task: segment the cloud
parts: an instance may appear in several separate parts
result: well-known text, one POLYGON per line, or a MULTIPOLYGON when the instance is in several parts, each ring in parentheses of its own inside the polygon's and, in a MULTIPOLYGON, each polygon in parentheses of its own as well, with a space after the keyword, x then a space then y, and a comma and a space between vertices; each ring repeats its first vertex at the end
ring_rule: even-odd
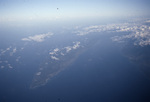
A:
POLYGON ((60 59, 54 56, 51 56, 51 59, 58 60, 60 59))
POLYGON ((65 54, 61 52, 62 53, 60 53, 63 57, 65 54))
POLYGON ((5 68, 3 67, 5 66, 1 66, 1 69, 5 68))
POLYGON ((54 49, 50 52, 49 52, 51 59, 55 60, 59 60, 62 58, 59 56, 63 56, 68 55, 66 54, 70 52, 70 51, 78 49, 80 47, 80 43, 78 40, 77 42, 73 42, 73 45, 71 46, 67 46, 60 49, 56 48, 54 49))
POLYGON ((72 49, 72 47, 70 46, 66 46, 68 47, 65 47, 67 53, 71 51, 72 49))
POLYGON ((45 34, 36 35, 27 37, 28 38, 22 38, 23 41, 29 41, 42 42, 46 39, 45 38, 49 37, 53 35, 53 33, 49 32, 45 34))
POLYGON ((11 70, 13 67, 9 64, 8 65, 8 66, 11 70))
POLYGON ((117 36, 112 37, 112 40, 115 41, 119 42, 123 42, 128 39, 130 39, 134 40, 134 45, 139 45, 141 46, 150 45, 150 25, 144 25, 144 22, 150 22, 150 20, 146 21, 145 20, 141 20, 140 23, 136 21, 132 22, 124 23, 111 24, 103 25, 93 25, 88 27, 82 28, 82 29, 75 32, 74 33, 80 36, 84 36, 88 34, 91 34, 101 32, 108 32, 108 34, 114 32, 122 34, 117 36), (121 32, 126 32, 124 33, 119 33, 121 32), (122 35, 123 34, 125 35, 122 35))
POLYGON ((5 49, 6 50, 1 49, 0 54, 0 56, 5 55, 5 52, 6 54, 9 50, 11 52, 9 53, 11 57, 15 52, 16 54, 17 48, 15 47, 16 48, 12 48, 11 46, 5 49))
POLYGON ((21 56, 20 56, 16 58, 17 63, 20 59, 21 57, 21 56))
POLYGON ((55 47, 54 52, 58 52, 59 50, 60 49, 56 48, 55 47))
POLYGON ((48 53, 51 55, 60 55, 64 56, 66 52, 67 53, 68 53, 72 50, 74 50, 80 47, 80 42, 79 41, 77 42, 72 42, 75 44, 71 46, 67 46, 61 49, 57 48, 56 48, 50 52, 48 53), (64 50, 65 50, 65 51, 64 52, 64 50))
POLYGON ((0 66, 1 69, 5 68, 9 68, 12 69, 13 68, 11 64, 6 60, 2 61, 0 61, 0 64, 3 66, 0 66))
POLYGON ((17 52, 17 48, 15 48, 17 47, 13 48, 12 52, 10 52, 10 56, 14 56, 12 55, 17 52))
POLYGON ((9 47, 5 50, 9 51, 11 48, 12 47, 9 47))
POLYGON ((1 49, 0 55, 3 55, 4 54, 12 48, 11 46, 5 49, 6 50, 1 49))
POLYGON ((80 46, 80 42, 76 42, 75 45, 74 44, 72 48, 75 49, 79 48, 80 46))
POLYGON ((140 45, 141 46, 150 45, 150 28, 149 30, 150 26, 149 25, 137 24, 135 25, 134 23, 131 27, 131 25, 129 26, 127 26, 119 30, 116 31, 119 32, 130 32, 126 35, 121 35, 113 37, 112 38, 113 42, 114 41, 120 42, 125 40, 130 39, 134 40, 134 45, 140 45))
POLYGON ((41 75, 41 72, 37 72, 36 75, 41 75))
POLYGON ((86 27, 81 30, 75 32, 76 34, 81 36, 94 33, 97 32, 111 31, 116 30, 114 29, 119 29, 120 24, 111 24, 107 25, 97 25, 86 27))
POLYGON ((17 51, 15 47, 13 50, 13 53, 17 53, 15 52, 17 51))
POLYGON ((67 53, 71 51, 73 48, 74 50, 80 47, 80 42, 79 41, 77 42, 72 42, 75 44, 73 46, 69 46, 65 47, 67 53))
POLYGON ((52 51, 48 53, 51 55, 55 55, 53 54, 57 55, 57 53, 59 50, 60 49, 56 48, 52 51))
POLYGON ((3 62, 8 63, 8 61, 5 61, 3 62))

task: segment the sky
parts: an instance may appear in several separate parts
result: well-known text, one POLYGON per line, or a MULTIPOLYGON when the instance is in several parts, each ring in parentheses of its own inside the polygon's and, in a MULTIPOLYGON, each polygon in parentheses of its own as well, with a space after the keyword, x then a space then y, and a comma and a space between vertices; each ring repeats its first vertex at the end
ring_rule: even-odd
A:
POLYGON ((65 19, 78 19, 95 18, 114 17, 122 17, 141 16, 149 16, 150 14, 149 12, 150 8, 150 0, 0 0, 0 22, 4 22, 27 21, 48 21, 52 21, 60 19, 60 20, 65 19))

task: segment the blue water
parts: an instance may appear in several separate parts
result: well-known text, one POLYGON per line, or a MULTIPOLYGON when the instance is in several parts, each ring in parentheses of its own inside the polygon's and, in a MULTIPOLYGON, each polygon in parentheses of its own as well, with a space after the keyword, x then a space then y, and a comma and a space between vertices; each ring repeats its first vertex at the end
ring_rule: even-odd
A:
POLYGON ((125 57, 121 51, 120 47, 110 40, 110 36, 104 35, 92 37, 90 38, 96 40, 93 44, 88 47, 85 52, 82 53, 75 62, 66 69, 56 76, 45 85, 36 89, 31 89, 29 88, 32 81, 33 75, 37 69, 38 65, 37 63, 42 60, 39 60, 32 62, 32 57, 29 61, 26 57, 24 61, 26 63, 21 69, 13 70, 7 69, 0 71, 0 102, 146 102, 150 101, 149 97, 150 95, 150 80, 144 76, 144 74, 140 72, 136 65, 130 61, 127 57, 125 57))

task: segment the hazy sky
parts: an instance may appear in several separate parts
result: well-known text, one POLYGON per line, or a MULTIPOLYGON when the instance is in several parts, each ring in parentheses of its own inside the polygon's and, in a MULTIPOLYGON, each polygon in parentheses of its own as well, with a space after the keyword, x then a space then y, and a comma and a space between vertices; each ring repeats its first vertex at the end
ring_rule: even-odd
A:
POLYGON ((72 19, 87 18, 106 17, 111 17, 138 16, 145 16, 150 15, 149 11, 150 9, 150 0, 0 0, 0 22, 14 21, 19 20, 25 20, 23 21, 30 20, 47 20, 66 19, 72 19), (56 9, 59 8, 58 10, 56 9))

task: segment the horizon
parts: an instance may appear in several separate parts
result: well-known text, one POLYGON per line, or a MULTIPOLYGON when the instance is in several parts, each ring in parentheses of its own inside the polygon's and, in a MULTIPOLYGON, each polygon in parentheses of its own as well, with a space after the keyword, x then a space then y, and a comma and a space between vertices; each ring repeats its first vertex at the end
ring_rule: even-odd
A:
POLYGON ((102 20, 106 18, 108 19, 112 19, 117 18, 115 19, 121 18, 140 17, 148 17, 150 16, 149 12, 150 6, 149 8, 150 1, 148 0, 122 0, 124 1, 116 0, 104 0, 106 1, 100 0, 93 0, 95 1, 85 0, 81 1, 77 0, 76 1, 72 0, 58 0, 54 1, 50 0, 43 0, 42 2, 39 0, 12 0, 11 1, 7 0, 1 0, 0 3, 0 14, 1 12, 0 20, 1 24, 5 24, 6 25, 10 23, 14 23, 14 25, 18 23, 20 23, 25 24, 26 22, 30 23, 39 22, 62 22, 69 21, 67 22, 74 21, 79 21, 79 22, 83 20, 92 22, 96 19, 98 20, 96 21, 102 20))

